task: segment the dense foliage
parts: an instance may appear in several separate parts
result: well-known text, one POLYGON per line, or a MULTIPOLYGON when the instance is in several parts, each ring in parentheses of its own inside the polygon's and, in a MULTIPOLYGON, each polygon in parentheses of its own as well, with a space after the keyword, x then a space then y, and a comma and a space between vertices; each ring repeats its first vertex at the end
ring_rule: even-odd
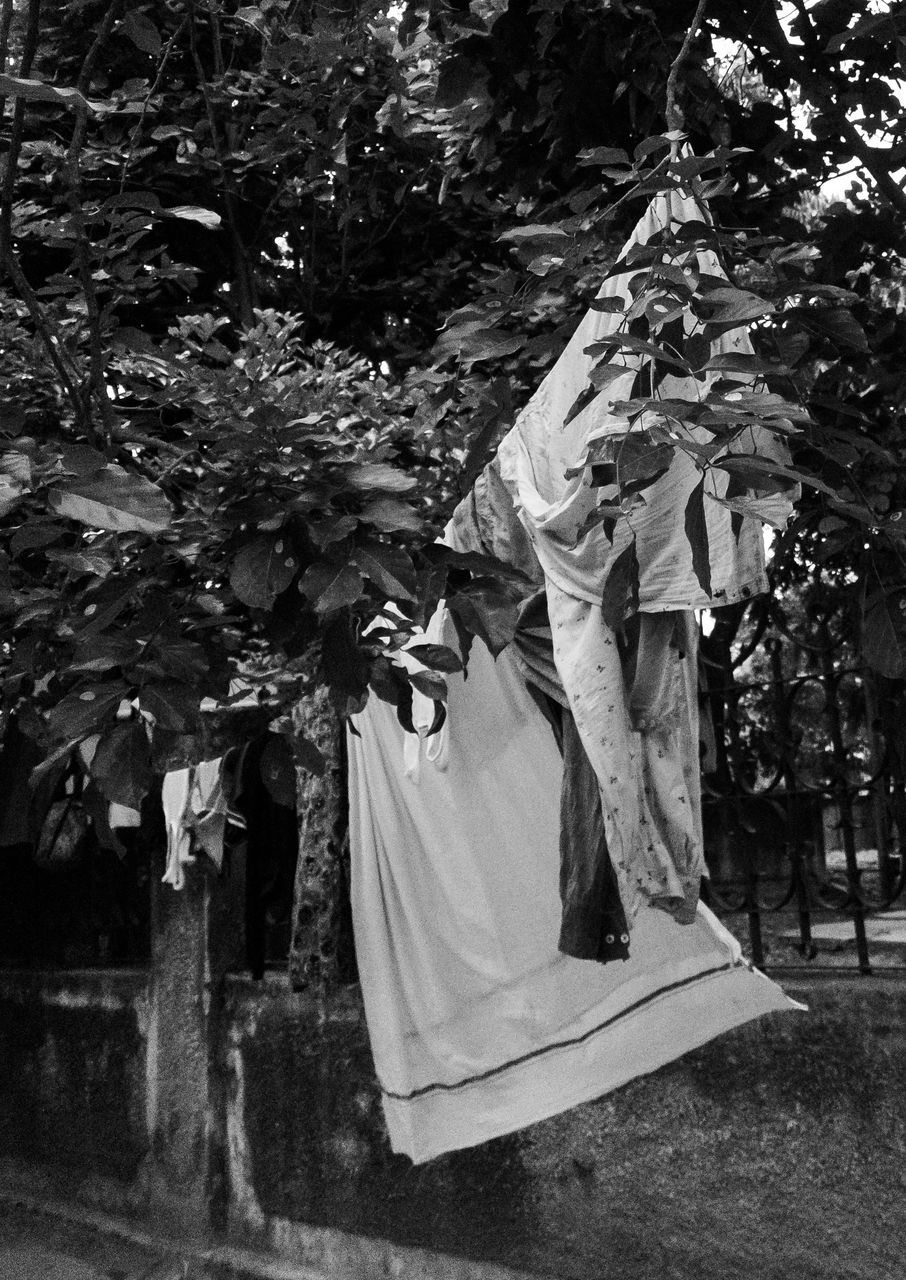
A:
POLYGON ((540 0, 410 3, 401 14, 382 5, 178 0, 159 5, 3 0, 0 13, 5 158, 0 202, 2 449, 0 456, 0 602, 7 622, 3 703, 58 763, 85 737, 101 735, 99 782, 111 798, 136 800, 166 757, 205 749, 197 734, 200 699, 229 700, 236 676, 259 691, 262 715, 312 768, 317 754, 293 736, 289 710, 313 680, 327 683, 341 713, 359 708, 370 687, 408 718, 413 683, 441 704, 453 651, 423 653, 435 671, 412 677, 386 658, 387 627, 367 628, 394 601, 400 644, 446 593, 461 631, 500 649, 513 633, 517 588, 495 565, 441 551, 432 539, 596 292, 623 236, 653 191, 693 183, 717 219, 637 264, 637 301, 618 341, 599 353, 598 388, 630 352, 658 382, 665 367, 711 376, 708 405, 672 405, 666 424, 654 391, 626 407, 628 436, 644 445, 604 507, 630 509, 703 410, 714 426, 713 466, 750 412, 791 444, 791 469, 740 463, 737 498, 806 481, 799 518, 777 547, 780 582, 817 572, 855 600, 867 657, 892 681, 903 675, 903 386, 905 194, 896 181, 904 107, 893 89, 904 23, 897 6, 821 0, 782 25, 772 4, 714 5, 695 26, 696 5, 540 0), (759 353, 746 367, 704 371, 711 337, 745 321, 759 353), (681 281, 666 268, 703 243, 716 247, 736 285, 681 281), (823 180, 851 165, 855 181, 846 202, 815 199, 823 180), (772 399, 739 404, 751 377, 768 378, 772 399), (676 151, 682 123, 695 157, 676 151))

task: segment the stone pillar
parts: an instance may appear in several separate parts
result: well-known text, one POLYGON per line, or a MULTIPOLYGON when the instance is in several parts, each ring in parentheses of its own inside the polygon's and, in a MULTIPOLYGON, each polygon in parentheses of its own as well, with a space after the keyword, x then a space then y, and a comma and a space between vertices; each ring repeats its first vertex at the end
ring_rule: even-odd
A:
POLYGON ((241 883, 241 867, 227 868, 219 879, 200 863, 187 868, 185 887, 179 892, 160 882, 165 857, 161 849, 156 858, 152 887, 152 960, 148 1003, 147 1118, 152 1147, 139 1175, 139 1210, 176 1237, 202 1239, 224 1223, 226 1200, 225 1175, 225 1106, 217 1050, 221 1039, 224 975, 241 954, 241 883))

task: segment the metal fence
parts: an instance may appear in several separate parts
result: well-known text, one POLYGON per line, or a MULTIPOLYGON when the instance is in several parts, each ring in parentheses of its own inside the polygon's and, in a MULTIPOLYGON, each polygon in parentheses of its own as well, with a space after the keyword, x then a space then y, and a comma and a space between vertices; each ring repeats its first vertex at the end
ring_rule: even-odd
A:
POLYGON ((791 613, 769 599, 757 602, 740 624, 741 612, 719 620, 702 645, 703 711, 712 737, 705 754, 703 811, 711 882, 706 891, 712 906, 739 935, 747 932, 749 956, 758 967, 798 966, 872 969, 906 966, 906 864, 900 847, 906 824, 902 767, 889 742, 891 718, 900 714, 887 683, 859 664, 849 630, 848 612, 813 593, 791 613))

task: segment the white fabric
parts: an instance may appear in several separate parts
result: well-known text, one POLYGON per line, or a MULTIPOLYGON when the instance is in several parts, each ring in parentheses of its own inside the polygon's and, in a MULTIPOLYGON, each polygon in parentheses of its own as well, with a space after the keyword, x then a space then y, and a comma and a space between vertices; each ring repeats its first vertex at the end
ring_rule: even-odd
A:
POLYGON ((236 817, 229 813, 221 779, 223 758, 216 758, 185 769, 171 771, 165 774, 162 786, 162 797, 167 843, 166 870, 161 880, 179 891, 184 887, 186 867, 195 863, 193 845, 204 850, 220 871, 222 865, 224 840, 227 821, 237 821, 236 817))
POLYGON ((189 831, 184 821, 187 809, 191 780, 191 769, 172 770, 165 774, 162 785, 162 802, 167 843, 166 866, 161 882, 169 884, 176 890, 181 890, 185 883, 185 868, 196 861, 191 852, 191 841, 189 831))
MULTIPOLYGON (((577 542, 578 533, 599 502, 612 500, 611 493, 592 484, 590 471, 581 467, 591 441, 625 433, 628 423, 611 412, 615 402, 629 399, 642 357, 627 352, 620 355, 628 370, 565 426, 566 416, 589 383, 589 374, 598 357, 585 350, 625 326, 622 314, 589 310, 562 354, 497 450, 500 468, 547 577, 565 592, 596 605, 612 563, 635 536, 640 573, 639 610, 649 612, 692 609, 725 604, 767 590, 761 520, 783 526, 792 507, 788 495, 764 496, 757 501, 758 518, 745 517, 738 538, 731 533, 731 512, 706 496, 704 503, 711 557, 711 594, 706 594, 693 570, 691 548, 684 532, 685 504, 702 475, 691 458, 678 450, 669 471, 644 493, 645 504, 617 522, 612 545, 600 525, 577 542)), ((619 255, 622 259, 633 245, 645 244, 665 226, 707 217, 696 201, 676 191, 655 198, 619 255)), ((772 433, 749 427, 732 451, 786 460, 786 450, 772 433)), ((658 399, 704 397, 718 375, 711 373, 705 381, 667 375, 655 392, 658 399)), ((712 354, 753 351, 745 328, 737 328, 712 343, 712 354)), ((726 279, 715 254, 690 248, 689 269, 726 279)), ((627 299, 631 272, 606 279, 597 297, 627 299)), ((724 497, 730 479, 726 472, 709 470, 704 491, 724 497)), ((710 445, 715 438, 705 427, 695 427, 682 432, 695 445, 710 445)))
POLYGON ((506 1133, 600 1094, 655 1068, 735 1025, 769 1011, 795 1008, 774 983, 742 964, 739 945, 703 906, 692 925, 680 926, 664 912, 644 905, 637 914, 629 962, 604 965, 564 957, 556 951, 561 911, 558 896, 560 758, 552 733, 527 692, 514 660, 506 650, 494 663, 481 643, 474 644, 466 680, 451 675, 445 743, 438 766, 427 761, 423 744, 417 769, 403 763, 405 735, 392 708, 373 697, 355 723, 359 736, 349 734, 350 832, 355 939, 367 1022, 392 1145, 417 1162, 506 1133))
POLYGON ((141 824, 141 814, 139 810, 113 801, 108 808, 108 825, 113 829, 139 828, 141 824))

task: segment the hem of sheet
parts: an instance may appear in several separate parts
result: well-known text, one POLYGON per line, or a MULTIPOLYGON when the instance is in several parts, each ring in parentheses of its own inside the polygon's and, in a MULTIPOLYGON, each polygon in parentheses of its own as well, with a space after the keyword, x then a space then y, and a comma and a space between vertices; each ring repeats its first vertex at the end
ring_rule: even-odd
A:
POLYGON ((765 975, 742 962, 687 979, 681 988, 670 983, 647 999, 616 1014, 575 1040, 567 1040, 458 1086, 432 1087, 406 1099, 382 1091, 382 1104, 394 1151, 408 1155, 417 1165, 451 1150, 474 1146, 509 1133, 603 1095, 674 1060, 736 1026, 772 1012, 801 1011, 806 1007, 790 999, 765 975), (665 999, 671 1001, 671 1019, 666 1024, 658 1009, 665 999), (473 1087, 481 1085, 481 1101, 476 1103, 473 1087))

